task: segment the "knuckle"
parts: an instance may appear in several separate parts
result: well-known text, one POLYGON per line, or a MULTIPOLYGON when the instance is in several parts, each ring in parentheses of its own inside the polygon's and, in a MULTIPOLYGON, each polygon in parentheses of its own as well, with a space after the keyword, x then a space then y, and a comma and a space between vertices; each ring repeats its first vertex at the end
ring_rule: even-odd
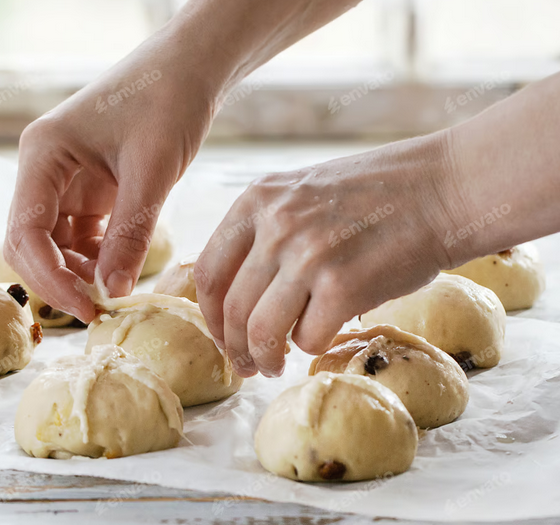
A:
POLYGON ((125 250, 140 254, 146 254, 148 251, 151 243, 152 235, 151 230, 144 226, 137 224, 133 229, 125 228, 120 230, 119 225, 116 226, 117 234, 117 244, 125 249, 125 250))
POLYGON ((266 191, 270 189, 270 186, 276 186, 279 180, 279 174, 275 173, 268 173, 253 180, 249 186, 252 191, 260 192, 261 191, 266 191))
POLYGON ((313 355, 320 355, 325 352, 330 341, 326 343, 319 338, 316 337, 316 334, 307 334, 305 330, 303 331, 299 331, 292 336, 293 340, 298 347, 303 351, 308 354, 313 355))
POLYGON ((257 355, 268 350, 273 350, 279 346, 279 342, 273 331, 271 330, 270 323, 257 316, 250 316, 247 326, 248 339, 253 346, 252 354, 257 355))
POLYGON ((239 301, 234 300, 226 298, 224 305, 224 318, 231 327, 235 329, 243 328, 247 326, 248 314, 239 301))
POLYGON ((336 300, 344 300, 347 296, 352 294, 353 280, 345 273, 332 269, 328 269, 321 273, 318 279, 317 286, 324 296, 336 298, 336 300))
POLYGON ((55 122, 51 118, 44 116, 30 123, 23 131, 20 137, 20 149, 24 149, 35 144, 39 141, 43 142, 47 139, 50 139, 56 131, 57 127, 55 122))
POLYGON ((203 262, 199 259, 196 263, 193 272, 197 293, 203 295, 210 295, 214 293, 218 288, 216 279, 212 277, 211 273, 207 269, 203 262))

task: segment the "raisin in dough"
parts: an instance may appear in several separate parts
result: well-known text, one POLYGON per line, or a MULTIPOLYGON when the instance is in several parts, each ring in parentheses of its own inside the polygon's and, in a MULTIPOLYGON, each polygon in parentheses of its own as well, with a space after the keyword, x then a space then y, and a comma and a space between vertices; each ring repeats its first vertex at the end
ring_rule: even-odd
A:
POLYGON ((455 269, 446 271, 446 273, 460 275, 470 279, 478 284, 494 291, 502 303, 506 311, 530 308, 540 296, 545 288, 545 274, 537 248, 533 243, 526 243, 505 251, 473 260, 455 269))
POLYGON ((198 303, 197 299, 196 286, 194 276, 194 267, 200 254, 193 254, 180 262, 163 273, 154 290, 154 293, 186 298, 193 302, 198 303))
POLYGON ((45 328, 57 328, 66 327, 72 325, 78 327, 83 326, 76 318, 61 311, 51 307, 31 290, 23 281, 15 271, 11 269, 4 259, 0 250, 0 282, 20 283, 26 289, 29 296, 29 303, 34 321, 39 323, 45 328))
POLYGON ((25 368, 31 360, 36 346, 42 341, 42 333, 40 325, 34 323, 28 302, 29 298, 27 292, 20 284, 2 283, 0 287, 0 377, 10 372, 25 368))
POLYGON ((271 472, 290 479, 306 481, 352 481, 372 479, 404 472, 410 467, 416 453, 418 438, 416 425, 399 398, 390 390, 379 383, 364 376, 321 372, 284 391, 268 408, 258 427, 255 437, 256 453, 263 467, 271 472))
POLYGON ((413 418, 419 428, 434 428, 452 422, 464 412, 469 398, 468 380, 465 374, 458 365, 449 355, 430 344, 422 338, 389 325, 378 325, 371 328, 338 334, 327 352, 312 362, 309 373, 313 375, 323 371, 364 375, 379 382, 397 394, 413 418))
POLYGON ((182 436, 183 422, 183 413, 179 400, 164 381, 135 358, 114 345, 94 347, 90 355, 64 357, 42 372, 25 390, 16 414, 15 429, 16 440, 26 453, 34 457, 64 459, 75 456, 116 458, 172 448, 176 446, 182 436))
POLYGON ((380 324, 389 324, 424 338, 433 345, 451 355, 465 369, 494 367, 499 362, 504 343, 506 318, 506 313, 500 301, 494 292, 466 278, 456 275, 440 274, 435 280, 412 294, 387 302, 379 307, 361 316, 362 327, 368 327, 380 324))
POLYGON ((220 400, 233 394, 239 390, 244 380, 233 372, 228 356, 216 347, 198 305, 186 299, 156 294, 142 294, 125 298, 101 300, 104 311, 90 324, 86 353, 97 345, 112 343, 122 347, 167 381, 174 393, 178 395, 183 406, 187 407, 220 400))
POLYGON ((155 229, 150 246, 140 277, 142 278, 151 276, 161 272, 170 260, 173 253, 173 246, 169 230, 163 224, 158 223, 155 229))

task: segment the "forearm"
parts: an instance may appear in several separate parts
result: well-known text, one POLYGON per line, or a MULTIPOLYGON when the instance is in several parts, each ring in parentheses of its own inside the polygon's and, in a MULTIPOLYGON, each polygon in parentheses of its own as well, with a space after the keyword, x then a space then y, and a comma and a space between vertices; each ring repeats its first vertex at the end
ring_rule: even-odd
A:
POLYGON ((530 86, 472 119, 450 130, 451 151, 455 162, 456 184, 462 197, 457 209, 464 224, 458 223, 463 228, 476 219, 481 226, 476 233, 472 227, 465 242, 458 242, 450 251, 452 262, 459 263, 466 259, 498 251, 560 230, 560 146, 560 73, 530 86), (507 214, 498 211, 501 205, 507 214))
POLYGON ((285 49, 336 18, 358 4, 361 0, 190 0, 171 22, 169 28, 187 51, 194 48, 218 87, 221 98, 247 75, 285 49))

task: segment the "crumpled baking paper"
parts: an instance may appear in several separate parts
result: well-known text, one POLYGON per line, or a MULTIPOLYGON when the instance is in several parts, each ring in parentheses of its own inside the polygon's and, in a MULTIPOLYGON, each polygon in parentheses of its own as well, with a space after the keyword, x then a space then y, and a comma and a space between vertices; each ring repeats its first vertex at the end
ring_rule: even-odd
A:
MULTIPOLYGON (((222 402, 185 410, 185 430, 187 439, 176 449, 127 458, 94 460, 81 458, 58 460, 30 458, 16 444, 13 435, 13 423, 16 409, 23 390, 50 362, 63 355, 82 353, 87 339, 84 331, 51 330, 36 351, 35 358, 25 370, 0 379, 0 468, 53 474, 86 475, 205 491, 229 492, 233 497, 214 503, 213 512, 217 519, 235 506, 238 496, 249 496, 277 501, 303 504, 344 512, 352 512, 370 516, 443 521, 507 521, 560 515, 560 440, 558 436, 560 413, 560 324, 523 318, 509 318, 504 355, 499 367, 470 373, 471 398, 466 411, 457 422, 422 434, 416 459, 408 472, 388 479, 346 484, 306 484, 279 478, 262 470, 253 449, 253 433, 268 404, 283 391, 306 375, 311 358, 295 348, 289 355, 286 373, 279 379, 251 378, 238 393, 222 402)), ((196 222, 195 201, 191 191, 185 191, 178 208, 196 222), (184 201, 191 195, 190 208, 184 201)), ((0 184, 4 183, 1 176, 13 175, 13 170, 0 165, 0 184)), ((221 208, 210 216, 214 227, 225 210, 221 208)), ((215 188, 209 191, 215 206, 217 195, 215 188)), ((232 198, 229 194, 222 199, 224 204, 232 198)))

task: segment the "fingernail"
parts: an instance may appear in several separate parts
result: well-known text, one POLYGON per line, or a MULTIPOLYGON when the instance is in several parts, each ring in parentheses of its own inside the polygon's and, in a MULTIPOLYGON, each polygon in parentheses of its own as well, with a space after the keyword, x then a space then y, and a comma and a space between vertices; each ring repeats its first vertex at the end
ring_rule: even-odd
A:
POLYGON ((278 378, 282 376, 285 370, 285 368, 286 364, 284 360, 281 367, 276 369, 269 368, 267 369, 260 369, 260 372, 264 377, 269 378, 278 378))
POLYGON ((129 273, 123 270, 114 270, 110 275, 106 283, 108 289, 111 297, 121 297, 128 296, 132 292, 133 284, 133 280, 129 273))

